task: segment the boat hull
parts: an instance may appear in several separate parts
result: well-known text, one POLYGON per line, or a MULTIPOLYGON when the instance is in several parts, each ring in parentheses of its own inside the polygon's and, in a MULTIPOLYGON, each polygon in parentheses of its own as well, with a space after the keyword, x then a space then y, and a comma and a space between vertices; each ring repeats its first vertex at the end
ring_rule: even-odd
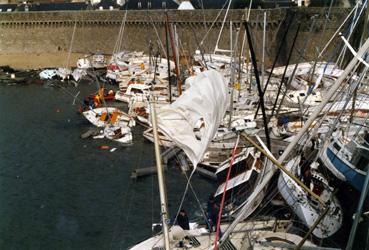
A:
MULTIPOLYGON (((321 212, 325 209, 316 201, 307 196, 306 192, 293 181, 287 174, 281 173, 278 180, 278 188, 281 194, 287 203, 294 211, 303 223, 309 227, 311 227, 319 217, 321 212)), ((327 214, 318 225, 313 232, 316 237, 323 238, 329 237, 338 231, 341 227, 343 218, 342 211, 337 199, 335 197, 331 197, 329 205, 329 210, 327 214)))
POLYGON ((357 171, 354 166, 334 153, 332 149, 328 146, 326 146, 321 155, 320 154, 320 158, 324 165, 339 179, 343 181, 346 181, 357 190, 361 192, 365 179, 365 175, 357 171))

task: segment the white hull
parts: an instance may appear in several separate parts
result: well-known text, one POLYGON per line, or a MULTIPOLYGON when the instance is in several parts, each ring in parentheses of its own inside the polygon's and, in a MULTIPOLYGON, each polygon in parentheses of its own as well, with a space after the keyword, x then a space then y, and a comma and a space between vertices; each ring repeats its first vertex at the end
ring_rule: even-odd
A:
MULTIPOLYGON (((167 147, 171 147, 175 146, 174 142, 173 142, 168 138, 160 133, 159 134, 159 145, 162 146, 167 147)), ((154 140, 152 132, 152 128, 149 129, 145 131, 144 130, 143 136, 148 140, 153 143, 154 143, 154 140)))
MULTIPOLYGON (((311 227, 318 218, 324 209, 316 200, 311 200, 314 198, 309 198, 306 192, 299 186, 285 173, 281 173, 278 180, 278 187, 281 194, 289 206, 293 209, 297 216, 301 219, 303 223, 309 227, 311 227)), ((338 201, 335 197, 332 197, 332 193, 329 193, 329 197, 326 201, 330 200, 329 206, 329 210, 327 214, 318 225, 313 232, 314 235, 320 238, 325 238, 330 236, 337 232, 340 228, 342 224, 343 217, 341 208, 338 201)), ((290 172, 295 162, 299 162, 294 158, 287 164, 286 169, 290 172)), ((322 196, 320 198, 324 200, 322 196)))
POLYGON ((132 135, 130 128, 126 126, 121 127, 117 126, 106 126, 104 130, 104 134, 106 138, 122 143, 126 144, 127 143, 131 143, 133 138, 132 135), (116 132, 119 130, 119 133, 116 132))
POLYGON ((115 111, 117 114, 117 118, 115 122, 114 121, 114 125, 119 125, 123 126, 127 125, 134 126, 134 120, 129 116, 115 107, 101 107, 103 108, 98 108, 91 110, 84 111, 82 114, 89 122, 98 127, 104 127, 112 122, 107 119, 102 119, 102 116, 107 113, 112 115, 115 111))
POLYGON ((101 130, 101 134, 98 135, 93 137, 95 139, 101 139, 105 138, 121 143, 126 144, 131 143, 133 139, 131 131, 129 127, 125 126, 122 127, 118 126, 109 125, 105 127, 104 130, 101 130))
MULTIPOLYGON (((234 231, 230 236, 228 241, 223 244, 231 247, 225 249, 263 249, 267 250, 272 249, 282 249, 274 246, 273 243, 286 243, 296 245, 303 239, 296 235, 283 232, 292 225, 289 221, 283 221, 270 220, 266 221, 256 221, 242 222, 237 225, 234 231), (267 246, 262 243, 269 242, 271 245, 267 246)), ((173 226, 170 230, 169 234, 171 247, 171 250, 177 250, 190 249, 196 250, 213 249, 213 245, 215 238, 215 233, 210 233, 204 228, 185 230, 182 229, 178 226, 173 226), (179 242, 183 242, 186 247, 179 247, 179 242)), ((145 250, 164 247, 163 235, 160 234, 138 244, 130 249, 133 250, 145 250)), ((221 224, 221 229, 223 233, 230 224, 221 224)), ((303 245, 312 247, 316 246, 309 241, 308 241, 303 245)))

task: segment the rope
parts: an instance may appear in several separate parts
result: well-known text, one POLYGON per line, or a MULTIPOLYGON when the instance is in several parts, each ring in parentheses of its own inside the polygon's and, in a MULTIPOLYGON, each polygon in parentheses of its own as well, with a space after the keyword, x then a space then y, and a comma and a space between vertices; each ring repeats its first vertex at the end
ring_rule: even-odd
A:
POLYGON ((222 196, 222 199, 220 204, 220 208, 218 216, 217 226, 216 231, 216 236, 214 242, 214 250, 218 249, 217 248, 217 244, 219 236, 220 226, 221 217, 224 204, 225 200, 225 196, 227 188, 227 184, 230 177, 231 171, 235 157, 240 137, 240 135, 239 133, 233 149, 232 156, 226 179, 222 196))
POLYGON ((174 225, 176 221, 181 209, 185 198, 188 191, 188 189, 190 185, 190 181, 192 177, 195 172, 196 169, 195 166, 191 173, 189 179, 188 177, 187 182, 185 190, 182 196, 180 204, 173 223, 174 225))
POLYGON ((165 58, 169 58, 168 57, 166 53, 166 51, 161 40, 155 25, 153 20, 151 16, 149 16, 149 17, 151 21, 151 23, 153 27, 158 40, 157 40, 162 50, 165 57, 165 58))
POLYGON ((77 20, 75 20, 73 31, 72 35, 69 49, 66 63, 66 67, 64 68, 68 68, 70 59, 71 51, 72 53, 72 48, 74 40, 76 28, 77 22, 77 20))
POLYGON ((127 8, 125 14, 122 18, 122 21, 118 34, 116 42, 114 46, 113 53, 111 54, 115 55, 114 54, 119 52, 121 48, 123 36, 124 32, 125 24, 127 17, 127 8))
POLYGON ((210 27, 204 36, 200 43, 200 45, 201 47, 203 43, 207 37, 213 27, 215 23, 218 19, 223 10, 228 2, 227 0, 222 7, 222 8, 218 13, 216 17, 212 23, 210 27))
MULTIPOLYGON (((200 208, 202 214, 205 220, 206 221, 207 221, 207 217, 205 212, 202 206, 200 201, 197 196, 195 191, 194 191, 193 187, 189 181, 189 187, 190 187, 193 194, 200 208)), ((189 180, 189 179, 185 171, 184 173, 187 180, 188 182, 189 180)))
POLYGON ((322 49, 317 58, 320 58, 323 54, 330 44, 332 42, 346 22, 350 17, 354 11, 355 11, 357 7, 358 9, 359 2, 357 2, 357 4, 355 6, 351 11, 343 22, 337 29, 335 33, 334 33, 330 39, 326 44, 324 48, 322 49))

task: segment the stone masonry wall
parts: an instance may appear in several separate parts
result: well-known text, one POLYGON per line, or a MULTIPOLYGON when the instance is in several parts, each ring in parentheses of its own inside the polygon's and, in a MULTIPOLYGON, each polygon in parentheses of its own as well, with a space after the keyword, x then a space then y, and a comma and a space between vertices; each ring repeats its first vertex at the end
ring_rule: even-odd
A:
MULTIPOLYGON (((5 54, 22 54, 53 53, 64 52, 60 62, 65 62, 64 54, 70 50, 74 53, 82 53, 86 54, 99 51, 109 54, 113 52, 126 11, 97 11, 41 12, 17 12, 0 14, 0 57, 5 54)), ((297 26, 301 22, 300 34, 297 40, 296 47, 300 52, 307 37, 312 37, 307 48, 306 60, 311 60, 316 56, 316 47, 322 47, 349 13, 349 9, 339 8, 333 8, 327 23, 326 18, 327 9, 321 8, 300 8, 282 9, 262 10, 251 10, 249 21, 253 35, 256 54, 261 56, 262 46, 263 16, 266 10, 267 16, 267 63, 270 64, 273 60, 280 40, 287 23, 283 22, 287 15, 294 15, 287 41, 283 46, 283 54, 279 61, 280 65, 284 62, 297 26), (310 31, 314 16, 314 32, 310 31)), ((176 25, 181 44, 181 49, 188 54, 194 53, 203 37, 208 32, 207 36, 203 43, 202 48, 207 52, 213 52, 225 12, 223 10, 219 15, 219 10, 201 10, 183 11, 171 10, 167 12, 170 21, 176 25)), ((151 40, 155 51, 158 47, 158 35, 165 47, 165 28, 166 12, 159 10, 149 11, 128 11, 124 27, 124 34, 121 48, 128 50, 136 50, 148 52, 148 45, 151 40)), ((234 31, 241 27, 247 15, 247 10, 230 10, 218 48, 229 49, 230 20, 232 22, 234 31)), ((244 28, 242 27, 239 37, 241 42, 243 36, 244 28)), ((294 53, 293 60, 297 60, 297 53, 294 53)))

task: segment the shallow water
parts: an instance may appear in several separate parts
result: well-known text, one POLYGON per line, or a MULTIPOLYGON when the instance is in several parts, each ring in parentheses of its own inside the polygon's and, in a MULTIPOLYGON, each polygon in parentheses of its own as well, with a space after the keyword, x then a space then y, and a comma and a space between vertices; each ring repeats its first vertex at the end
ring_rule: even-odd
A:
MULTIPOLYGON (((83 117, 76 113, 77 106, 72 106, 73 98, 66 91, 73 93, 81 92, 80 97, 94 91, 96 87, 88 84, 77 87, 67 87, 63 89, 43 85, 13 86, 0 85, 0 217, 0 249, 124 249, 152 235, 150 224, 160 222, 159 198, 156 175, 133 181, 130 178, 131 171, 138 167, 155 166, 153 144, 145 141, 142 135, 143 129, 138 126, 133 130, 134 141, 132 146, 122 146, 117 143, 106 140, 80 139, 80 135, 91 127, 83 117), (100 149, 101 144, 118 148, 115 152, 100 149)), ((178 207, 186 182, 185 176, 177 168, 171 167, 166 174, 166 179, 170 214, 173 216, 178 207)), ((215 188, 213 184, 195 175, 192 181, 202 203, 215 188)), ((192 218, 198 215, 198 206, 191 191, 185 200, 184 206, 192 218)))

